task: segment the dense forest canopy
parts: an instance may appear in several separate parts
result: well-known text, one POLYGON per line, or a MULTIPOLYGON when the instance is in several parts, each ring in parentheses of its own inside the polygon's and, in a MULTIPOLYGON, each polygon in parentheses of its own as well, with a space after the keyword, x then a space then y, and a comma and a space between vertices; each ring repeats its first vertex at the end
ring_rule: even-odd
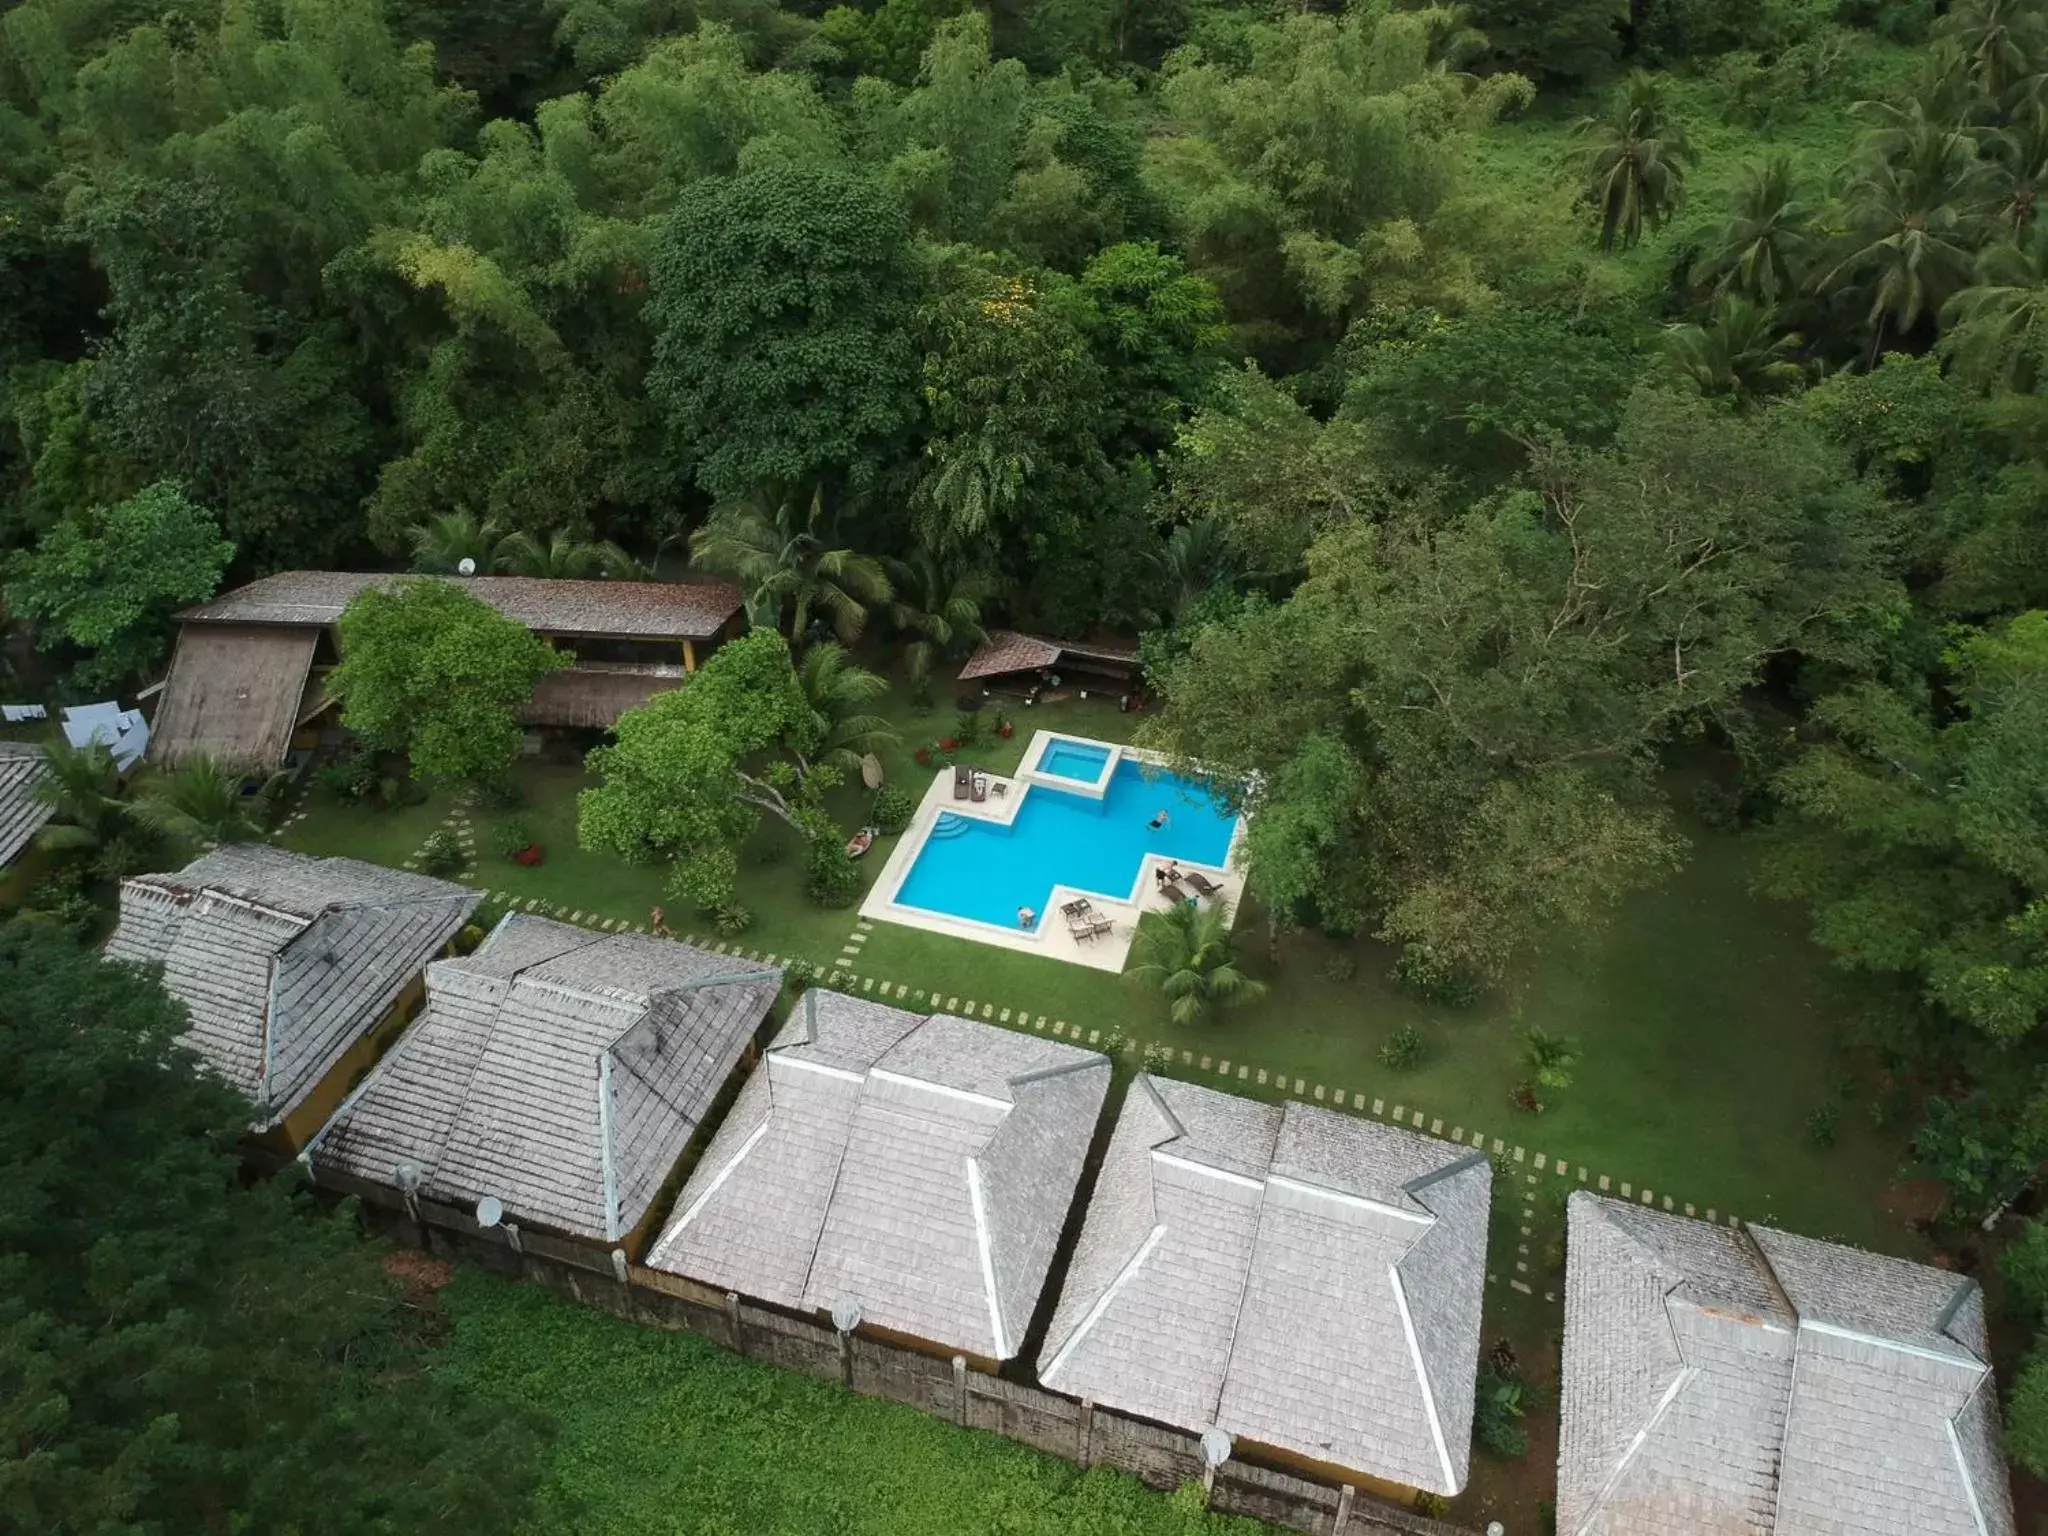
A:
MULTIPOLYGON (((223 579, 328 563, 600 572, 684 558, 742 581, 754 623, 806 644, 900 634, 929 673, 981 616, 1062 633, 1141 632, 1156 709, 1144 739, 1251 787, 1250 896, 1265 926, 1373 934, 1398 946, 1405 980, 1443 996, 1510 984, 1546 932, 1587 925, 1684 859, 1689 810, 1757 828, 1771 892, 1807 903, 1826 950, 1873 983, 1868 1045, 1903 1076, 1959 1087, 1928 1128, 1927 1161, 1995 1209, 2048 1154, 2048 229, 2048 16, 2025 0, 1543 0, 1283 6, 1203 0, 896 0, 830 7, 759 0, 22 0, 0 15, 0 537, 8 618, 82 688, 148 681, 164 656, 167 615, 223 579), (1665 772, 1679 755, 1718 766, 1699 806, 1674 805, 1665 772)), ((685 779, 716 802, 667 842, 696 848, 751 799, 727 759, 790 735, 777 716, 707 716, 710 695, 609 750, 622 780, 584 812, 606 837, 621 804, 685 779)), ((818 782, 805 765, 768 790, 799 821, 818 782)))

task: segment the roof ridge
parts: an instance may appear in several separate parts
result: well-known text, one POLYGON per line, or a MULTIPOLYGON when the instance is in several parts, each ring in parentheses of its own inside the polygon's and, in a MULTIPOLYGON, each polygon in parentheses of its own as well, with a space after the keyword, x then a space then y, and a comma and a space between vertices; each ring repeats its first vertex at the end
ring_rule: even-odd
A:
POLYGON ((1075 1060, 1051 1063, 1022 1071, 1004 1080, 1007 1087, 1013 1088, 1041 1082, 1077 1072, 1110 1065, 1107 1058, 1091 1052, 1075 1060))
MULTIPOLYGON (((1415 1199, 1418 1206, 1424 1203, 1418 1197, 1420 1191, 1463 1173, 1473 1167, 1488 1160, 1488 1154, 1479 1150, 1472 1150, 1429 1172, 1419 1175, 1398 1187, 1402 1192, 1415 1199)), ((1439 1214, 1431 1210, 1430 1215, 1439 1214)), ((1424 1210, 1431 1209, 1424 1204, 1424 1210)))

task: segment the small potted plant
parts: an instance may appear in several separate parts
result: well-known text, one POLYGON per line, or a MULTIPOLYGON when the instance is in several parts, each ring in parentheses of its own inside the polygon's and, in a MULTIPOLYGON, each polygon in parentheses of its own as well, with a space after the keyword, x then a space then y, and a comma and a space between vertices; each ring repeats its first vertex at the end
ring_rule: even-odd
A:
POLYGON ((933 747, 928 744, 922 744, 915 749, 914 758, 919 767, 931 767, 933 756, 933 747))
POLYGON ((999 716, 996 723, 996 734, 1003 739, 1009 739, 1014 735, 1015 725, 1007 716, 999 716))

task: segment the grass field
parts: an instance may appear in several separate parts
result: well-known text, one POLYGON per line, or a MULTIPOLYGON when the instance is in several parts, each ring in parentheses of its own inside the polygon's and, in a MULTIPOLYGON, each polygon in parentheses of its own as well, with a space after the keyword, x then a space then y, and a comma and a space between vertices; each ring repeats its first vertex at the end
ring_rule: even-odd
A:
POLYGON ((694 1335, 645 1329, 480 1272, 464 1271, 440 1293, 440 1305, 454 1324, 441 1369, 478 1392, 539 1412, 555 1427, 529 1532, 602 1532, 611 1536, 970 1536, 1261 1536, 1269 1527, 1205 1514, 1186 1500, 1153 1493, 1122 1473, 1079 1470, 991 1434, 959 1428, 909 1408, 847 1394, 838 1387, 733 1356, 694 1335))

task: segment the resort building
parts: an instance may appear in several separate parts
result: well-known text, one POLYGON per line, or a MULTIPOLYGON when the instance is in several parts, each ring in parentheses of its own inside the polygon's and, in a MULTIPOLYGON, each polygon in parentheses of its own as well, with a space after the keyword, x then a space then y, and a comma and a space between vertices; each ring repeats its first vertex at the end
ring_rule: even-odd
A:
POLYGON ((0 868, 13 864, 51 817, 54 809, 37 792, 45 771, 45 759, 41 748, 27 742, 0 741, 0 868))
POLYGON ((1952 1273, 1757 1226, 1722 1227, 1580 1192, 1570 1202, 1557 1513, 1559 1536, 2013 1536, 2015 1517, 1998 1441, 1998 1404, 1987 1354, 1983 1294, 1975 1281, 1952 1273))
POLYGON ((1106 1056, 1063 1043, 946 1015, 927 1017, 815 988, 808 991, 752 1076, 684 1189, 648 1264, 793 1311, 857 1314, 861 1328, 915 1347, 968 1356, 984 1372, 1019 1352, 1034 1315, 1112 1075, 1106 1056))
POLYGON ((498 1220, 638 1252, 658 1196, 767 1016, 782 986, 780 970, 635 932, 603 933, 517 913, 504 919, 473 954, 430 966, 424 1014, 310 1143, 304 1155, 318 1182, 347 1188, 351 1179, 480 1210, 481 1225, 498 1220))
POLYGON ((228 845, 175 872, 137 876, 122 882, 117 925, 105 948, 107 959, 161 968, 163 985, 187 1010, 191 1026, 181 1038, 212 1070, 248 1096, 257 1107, 253 1128, 284 1150, 296 1151, 332 1112, 353 1078, 369 1065, 417 1005, 423 968, 457 935, 482 896, 450 882, 343 858, 319 859, 263 845, 228 845))
POLYGON ((1236 1438, 1235 1454, 1301 1467, 1391 1497, 1459 1493, 1468 1478, 1492 1172, 1482 1152, 1303 1103, 1270 1105, 1147 1074, 1135 1079, 1107 1151, 1038 1365, 1044 1386, 1199 1435, 1215 1427, 1236 1438))
POLYGON ((541 679, 524 718, 538 726, 609 727, 626 711, 679 684, 707 648, 727 633, 743 606, 739 589, 726 584, 433 576, 303 571, 271 575, 181 614, 178 640, 154 719, 149 758, 171 767, 200 755, 256 772, 283 767, 295 744, 309 747, 308 727, 332 705, 321 680, 338 658, 333 628, 351 600, 367 588, 409 580, 450 580, 575 656, 575 664, 541 679))
POLYGON ((1049 687, 1066 687, 1124 697, 1136 692, 1143 671, 1136 651, 1048 639, 1008 630, 993 630, 964 663, 957 679, 962 685, 978 683, 983 693, 1011 694, 1033 701, 1049 687))

